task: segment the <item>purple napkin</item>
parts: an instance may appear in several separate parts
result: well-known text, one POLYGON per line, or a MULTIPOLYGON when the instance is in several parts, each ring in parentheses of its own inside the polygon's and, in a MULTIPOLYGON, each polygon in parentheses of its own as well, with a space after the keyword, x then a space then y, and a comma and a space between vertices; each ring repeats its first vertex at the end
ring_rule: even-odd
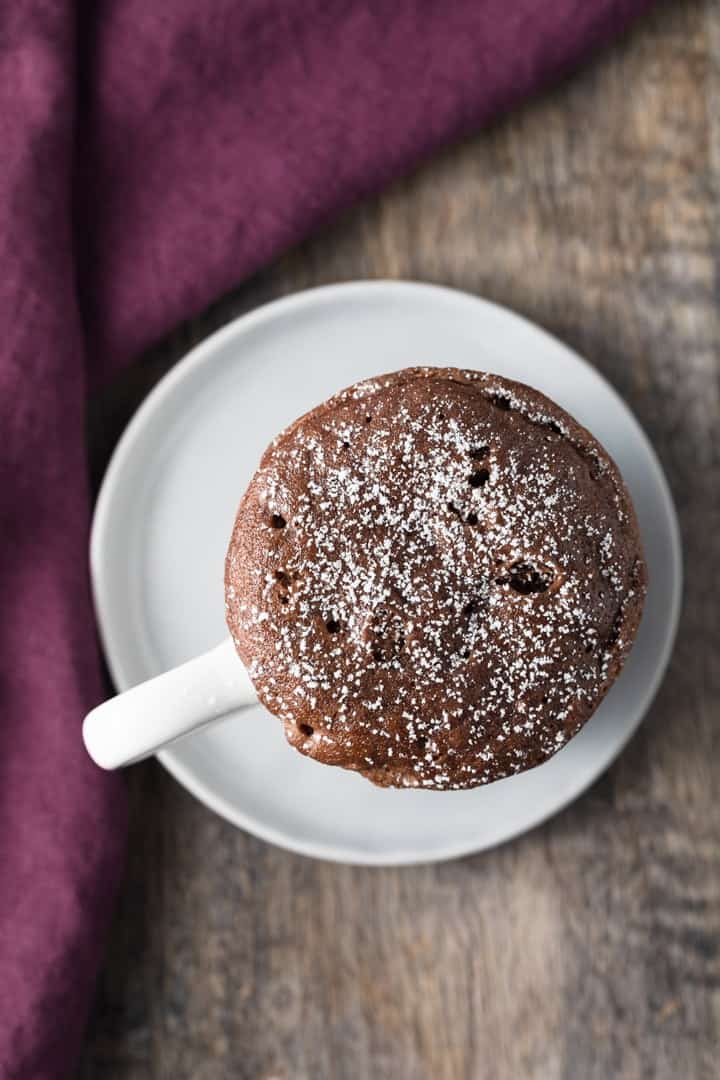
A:
POLYGON ((122 781, 97 770, 84 755, 79 732, 83 714, 103 696, 88 585, 86 543, 89 514, 83 424, 87 382, 97 381, 333 214, 574 65, 591 48, 620 31, 650 0, 348 0, 344 2, 268 0, 176 0, 171 4, 116 0, 74 5, 68 0, 13 0, 0 7, 0 651, 0 1077, 33 1080, 66 1075, 75 1061, 122 862, 125 822, 122 781))

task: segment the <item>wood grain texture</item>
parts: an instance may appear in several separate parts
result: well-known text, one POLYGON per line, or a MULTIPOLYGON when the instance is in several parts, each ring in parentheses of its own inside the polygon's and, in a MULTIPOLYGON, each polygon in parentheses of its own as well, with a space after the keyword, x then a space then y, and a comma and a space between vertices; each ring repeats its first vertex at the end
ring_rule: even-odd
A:
POLYGON ((150 353, 94 406, 91 424, 92 463, 98 477, 121 427, 150 386, 189 346, 235 315, 269 299, 314 284, 361 277, 416 278, 455 285, 507 304, 547 327, 595 363, 628 400, 658 448, 676 497, 685 543, 687 586, 680 636, 670 672, 645 724, 616 764, 583 798, 543 827, 498 850, 445 865, 386 871, 325 865, 278 851, 230 827, 199 805, 152 762, 129 771, 132 823, 128 869, 80 1069, 81 1080, 467 1080, 709 1080, 720 1075, 720 788, 718 781, 720 470, 718 462, 720 339, 720 9, 714 0, 663 3, 633 33, 559 88, 436 160, 287 256, 150 353))

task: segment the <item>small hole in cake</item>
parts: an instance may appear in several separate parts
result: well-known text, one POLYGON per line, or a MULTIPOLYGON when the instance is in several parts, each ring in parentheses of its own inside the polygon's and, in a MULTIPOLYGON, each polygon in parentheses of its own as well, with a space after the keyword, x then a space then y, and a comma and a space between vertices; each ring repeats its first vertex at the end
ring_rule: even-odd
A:
POLYGON ((416 737, 415 741, 417 748, 421 751, 425 749, 427 744, 427 740, 425 736, 420 735, 416 737))
POLYGON ((350 445, 349 441, 345 440, 342 441, 342 447, 347 450, 350 446, 350 445))
POLYGON ((287 595, 283 594, 280 598, 281 603, 286 605, 289 601, 289 599, 287 595))
POLYGON ((474 488, 481 488, 487 483, 490 477, 489 469, 483 468, 473 472, 468 479, 470 486, 474 488))
POLYGON ((468 659, 470 655, 470 653, 469 649, 465 648, 460 651, 460 656, 464 659, 468 659))
POLYGON ((553 581, 529 563, 519 562, 512 565, 506 574, 496 580, 496 584, 507 585, 514 591, 522 595, 527 595, 545 592, 550 586, 553 581))
POLYGON ((593 647, 592 643, 589 642, 585 644, 584 650, 585 654, 590 655, 593 651, 593 647))
POLYGON ((509 411, 511 408, 511 400, 502 394, 493 394, 491 398, 492 403, 498 408, 504 411, 509 411))
POLYGON ((303 737, 308 738, 313 736, 314 732, 314 728, 310 724, 304 723, 300 723, 298 726, 298 730, 303 737))
POLYGON ((326 621, 326 628, 329 633, 334 634, 338 633, 341 630, 340 623, 336 620, 332 618, 326 621))
POLYGON ((365 419, 366 424, 370 424, 372 420, 372 415, 370 414, 366 414, 365 419))
POLYGON ((274 575, 277 581, 284 581, 287 579, 287 575, 284 571, 280 570, 276 570, 274 575))
POLYGON ((446 420, 445 419, 445 413, 441 411, 438 414, 438 418, 442 421, 446 420))
POLYGON ((372 654, 373 660, 377 663, 382 663, 384 658, 382 651, 378 649, 374 649, 372 654))
POLYGON ((468 616, 472 614, 477 610, 477 606, 475 601, 469 601, 463 609, 463 615, 468 616))
POLYGON ((470 457, 474 460, 478 461, 482 461, 489 453, 489 447, 484 445, 474 448, 470 452, 470 457))
POLYGON ((556 422, 552 421, 548 421, 545 425, 549 430, 558 435, 562 435, 563 434, 562 430, 556 422))
POLYGON ((285 528, 287 523, 285 518, 281 515, 277 513, 273 513, 271 519, 271 524, 273 528, 277 529, 281 529, 285 528))
POLYGON ((468 525, 474 526, 478 524, 478 515, 474 512, 470 512, 467 516, 466 521, 468 525))

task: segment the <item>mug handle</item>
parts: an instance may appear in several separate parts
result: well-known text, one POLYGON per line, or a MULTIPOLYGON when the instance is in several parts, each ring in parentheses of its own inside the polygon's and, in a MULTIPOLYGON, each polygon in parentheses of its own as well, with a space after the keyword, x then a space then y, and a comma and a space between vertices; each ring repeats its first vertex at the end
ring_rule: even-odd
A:
POLYGON ((236 654, 232 640, 228 639, 219 646, 166 673, 142 683, 97 706, 86 717, 83 724, 83 740, 90 757, 103 769, 113 769, 133 763, 153 754, 175 740, 200 729, 237 709, 257 703, 257 697, 246 670, 236 654))

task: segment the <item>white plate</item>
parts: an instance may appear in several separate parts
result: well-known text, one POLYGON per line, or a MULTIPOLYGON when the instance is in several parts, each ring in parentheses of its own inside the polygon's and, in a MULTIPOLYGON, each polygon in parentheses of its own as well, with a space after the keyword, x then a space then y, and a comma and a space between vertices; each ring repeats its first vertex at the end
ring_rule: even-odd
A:
POLYGON ((235 321, 194 349, 151 393, 128 426, 108 468, 96 510, 90 549, 94 597, 107 659, 116 684, 121 690, 167 669, 216 644, 224 636, 223 561, 236 506, 269 440, 290 421, 339 389, 361 378, 411 365, 449 365, 493 371, 529 383, 555 399, 598 437, 618 462, 636 505, 649 565, 650 589, 639 637, 621 677, 587 727, 551 761, 530 772, 470 792, 383 791, 357 775, 318 764, 287 747, 281 725, 259 706, 184 740, 158 755, 167 769, 200 800, 233 823, 269 841, 311 856, 364 864, 398 864, 442 859, 485 849, 526 831, 573 800, 607 768, 637 727, 661 680, 676 632, 681 590, 680 544, 672 500, 657 458, 635 418, 607 382, 590 366, 548 334, 508 311, 470 295, 429 285, 389 282, 363 282, 316 289, 275 302, 235 321))

